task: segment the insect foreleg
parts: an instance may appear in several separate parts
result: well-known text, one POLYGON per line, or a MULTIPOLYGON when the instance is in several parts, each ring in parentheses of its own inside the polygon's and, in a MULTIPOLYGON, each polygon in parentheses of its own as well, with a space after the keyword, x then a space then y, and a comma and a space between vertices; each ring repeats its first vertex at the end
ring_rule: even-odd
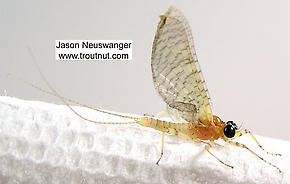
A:
POLYGON ((263 161, 272 166, 276 168, 280 173, 282 172, 278 167, 271 163, 266 160, 253 151, 245 145, 238 142, 234 142, 234 141, 227 140, 226 142, 230 143, 231 145, 247 149, 247 150, 263 161))
POLYGON ((268 154, 274 155, 277 156, 281 156, 281 154, 277 154, 269 152, 262 147, 262 146, 253 135, 250 130, 245 129, 245 130, 240 131, 238 137, 242 136, 246 134, 250 134, 250 135, 254 140, 259 147, 268 154))
POLYGON ((159 165, 159 161, 160 161, 163 155, 164 145, 164 138, 165 132, 162 132, 162 139, 161 152, 160 157, 156 163, 158 165, 159 165))
POLYGON ((216 159, 221 163, 231 168, 235 168, 234 167, 228 164, 227 164, 217 157, 211 152, 208 150, 213 146, 214 142, 212 141, 209 142, 211 143, 205 143, 208 145, 205 146, 205 150, 216 159))

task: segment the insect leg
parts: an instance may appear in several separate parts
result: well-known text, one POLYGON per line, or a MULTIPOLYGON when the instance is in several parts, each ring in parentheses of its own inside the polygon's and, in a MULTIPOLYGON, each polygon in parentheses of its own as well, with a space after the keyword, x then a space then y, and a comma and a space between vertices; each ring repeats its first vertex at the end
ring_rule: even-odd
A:
POLYGON ((167 113, 167 110, 162 110, 162 111, 154 115, 156 117, 158 117, 165 113, 167 113))
POLYGON ((228 164, 227 164, 217 157, 211 152, 208 150, 213 146, 214 142, 212 141, 205 146, 205 150, 216 159, 221 163, 231 168, 235 168, 234 167, 228 164))
POLYGON ((262 146, 253 135, 250 130, 245 129, 245 130, 240 131, 238 137, 242 136, 246 134, 250 134, 250 135, 254 140, 259 147, 268 154, 274 155, 277 156, 281 156, 281 154, 277 154, 269 152, 262 147, 262 146))
POLYGON ((200 140, 196 140, 199 142, 210 145, 211 144, 213 144, 217 146, 223 147, 225 147, 215 142, 211 143, 204 141, 200 140))
POLYGON ((160 112, 155 114, 156 115, 144 114, 144 116, 154 117, 158 117, 163 114, 168 112, 166 111, 168 110, 164 110, 160 112))
POLYGON ((234 141, 227 140, 227 142, 234 146, 235 146, 247 149, 247 150, 263 161, 272 166, 276 168, 280 173, 282 172, 278 167, 271 163, 266 160, 250 149, 245 145, 238 142, 234 142, 234 141))
POLYGON ((163 155, 164 145, 164 138, 165 132, 162 132, 162 142, 161 149, 161 153, 160 157, 156 163, 158 165, 159 165, 159 161, 160 161, 163 155))

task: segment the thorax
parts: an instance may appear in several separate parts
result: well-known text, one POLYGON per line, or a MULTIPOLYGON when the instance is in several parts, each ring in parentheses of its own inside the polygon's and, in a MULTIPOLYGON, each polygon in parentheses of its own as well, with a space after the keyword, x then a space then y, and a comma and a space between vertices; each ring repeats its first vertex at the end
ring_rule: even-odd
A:
POLYGON ((201 140, 216 140, 222 137, 223 135, 223 130, 225 126, 225 123, 217 116, 213 116, 213 122, 204 120, 202 121, 200 120, 196 123, 189 123, 188 126, 188 130, 192 137, 201 140))

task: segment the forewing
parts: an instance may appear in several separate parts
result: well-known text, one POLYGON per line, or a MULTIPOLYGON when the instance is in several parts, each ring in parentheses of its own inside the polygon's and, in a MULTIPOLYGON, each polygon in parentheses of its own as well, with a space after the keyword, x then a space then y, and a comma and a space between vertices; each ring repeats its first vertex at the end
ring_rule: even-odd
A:
MULTIPOLYGON (((188 24, 181 12, 173 7, 170 7, 165 14, 160 16, 161 19, 158 25, 154 40, 152 49, 151 64, 153 80, 156 89, 164 101, 167 103, 169 111, 174 111, 174 115, 180 117, 174 117, 173 119, 179 119, 181 118, 187 122, 195 121, 197 118, 212 120, 212 111, 209 93, 207 88, 199 66, 195 51, 191 32, 188 24), (188 111, 184 111, 185 108, 188 111)), ((172 117, 173 114, 169 113, 172 117)))

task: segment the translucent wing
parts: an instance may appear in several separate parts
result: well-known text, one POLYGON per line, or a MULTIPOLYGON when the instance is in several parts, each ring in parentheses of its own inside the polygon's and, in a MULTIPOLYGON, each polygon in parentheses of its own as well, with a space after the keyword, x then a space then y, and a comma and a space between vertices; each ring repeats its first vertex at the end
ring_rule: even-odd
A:
POLYGON ((209 94, 199 66, 195 51, 191 32, 188 24, 185 18, 181 12, 173 7, 170 7, 165 14, 160 16, 161 19, 158 25, 152 48, 151 65, 153 80, 156 89, 162 98, 167 104, 169 115, 175 120, 181 122, 189 122, 194 123, 197 119, 204 120, 212 120, 212 109, 209 94))

